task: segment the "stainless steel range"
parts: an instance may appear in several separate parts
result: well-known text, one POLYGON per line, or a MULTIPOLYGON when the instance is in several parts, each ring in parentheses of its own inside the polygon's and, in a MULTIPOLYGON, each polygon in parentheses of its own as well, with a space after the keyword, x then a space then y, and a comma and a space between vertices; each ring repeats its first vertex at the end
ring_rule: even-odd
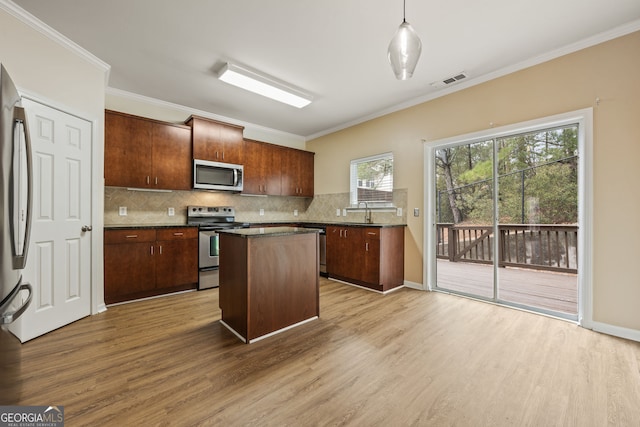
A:
POLYGON ((245 228, 249 226, 247 223, 241 223, 235 222, 235 208, 228 206, 207 207, 205 206, 188 206, 187 215, 187 221, 188 225, 194 225, 199 227, 199 284, 198 289, 206 289, 219 286, 219 259, 220 251, 218 230, 232 228, 245 228))

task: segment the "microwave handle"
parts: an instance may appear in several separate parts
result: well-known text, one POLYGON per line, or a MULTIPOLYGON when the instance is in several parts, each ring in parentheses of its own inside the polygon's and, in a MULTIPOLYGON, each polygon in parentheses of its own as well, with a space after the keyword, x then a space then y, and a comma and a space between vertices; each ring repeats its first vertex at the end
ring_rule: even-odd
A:
POLYGON ((234 186, 237 186, 238 184, 238 172, 237 168, 235 168, 233 169, 234 177, 234 186))

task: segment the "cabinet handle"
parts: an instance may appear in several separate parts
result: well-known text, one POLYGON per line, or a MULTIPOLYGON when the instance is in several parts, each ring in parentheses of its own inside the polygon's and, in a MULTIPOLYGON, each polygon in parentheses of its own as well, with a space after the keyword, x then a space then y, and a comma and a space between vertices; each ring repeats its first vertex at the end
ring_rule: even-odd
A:
POLYGON ((368 253, 369 249, 369 244, 367 241, 365 244, 365 249, 368 253))
POLYGON ((146 183, 149 184, 150 182, 150 176, 146 176, 146 183))
POLYGON ((151 255, 154 255, 154 247, 155 246, 151 245, 150 250, 151 255))
POLYGON ((217 160, 219 156, 218 155, 218 151, 216 151, 215 153, 215 157, 217 160))
POLYGON ((161 256, 163 252, 162 247, 160 244, 159 249, 159 253, 161 256))
POLYGON ((155 185, 158 185, 158 177, 155 177, 155 185))
POLYGON ((366 234, 371 235, 377 235, 377 233, 373 232, 369 232, 366 234))
POLYGON ((345 229, 344 232, 344 237, 347 238, 347 231, 349 230, 345 229))
POLYGON ((222 160, 224 160, 225 159, 224 150, 222 153, 222 160))
POLYGON ((343 230, 341 229, 339 230, 340 234, 340 238, 342 238, 343 230))
POLYGON ((138 238, 138 235, 127 235, 125 236, 127 239, 132 238, 138 238))
POLYGON ((182 236, 185 234, 181 232, 174 232, 173 235, 176 236, 182 236))

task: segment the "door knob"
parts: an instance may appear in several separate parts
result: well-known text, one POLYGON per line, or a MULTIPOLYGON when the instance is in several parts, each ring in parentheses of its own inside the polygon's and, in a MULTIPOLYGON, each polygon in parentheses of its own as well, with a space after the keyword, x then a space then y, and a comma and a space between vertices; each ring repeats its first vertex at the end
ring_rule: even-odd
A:
POLYGON ((92 231, 92 226, 90 226, 84 225, 86 226, 82 226, 81 231, 83 232, 92 231))

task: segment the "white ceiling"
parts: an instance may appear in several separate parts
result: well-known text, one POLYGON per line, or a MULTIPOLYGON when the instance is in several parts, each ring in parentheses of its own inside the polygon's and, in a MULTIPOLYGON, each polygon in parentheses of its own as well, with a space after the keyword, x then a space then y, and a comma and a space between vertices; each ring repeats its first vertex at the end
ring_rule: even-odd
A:
POLYGON ((406 17, 422 39, 423 51, 413 78, 407 81, 396 80, 387 61, 387 46, 402 20, 402 0, 226 0, 54 0, 13 0, 20 6, 111 66, 109 87, 305 137, 312 137, 436 96, 438 90, 430 84, 464 71, 470 76, 465 85, 487 79, 498 72, 582 43, 597 36, 640 29, 640 0, 634 0, 422 0, 407 0, 406 17), (300 110, 244 91, 217 80, 214 73, 226 60, 246 65, 312 93, 316 100, 310 105, 300 110))

